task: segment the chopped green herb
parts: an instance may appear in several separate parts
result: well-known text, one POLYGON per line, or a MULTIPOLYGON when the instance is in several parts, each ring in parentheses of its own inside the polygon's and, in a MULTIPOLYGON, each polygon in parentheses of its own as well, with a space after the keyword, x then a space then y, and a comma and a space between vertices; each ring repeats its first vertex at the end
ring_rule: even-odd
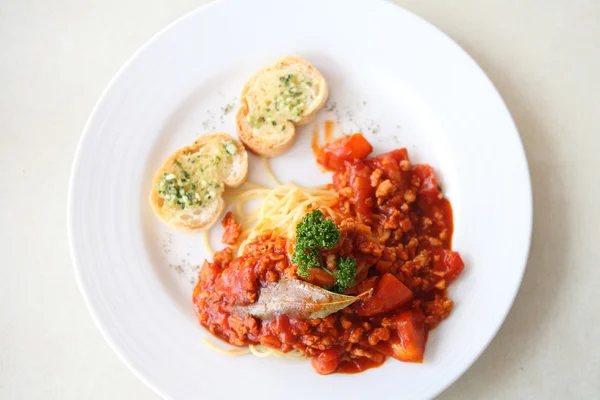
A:
POLYGON ((234 106, 234 104, 227 104, 226 106, 222 108, 223 113, 226 115, 230 112, 231 112, 234 106))
POLYGON ((334 273, 335 281, 334 285, 329 289, 338 293, 342 293, 346 291, 355 281, 357 272, 356 269, 356 259, 349 257, 340 257, 337 261, 337 271, 334 273))
POLYGON ((314 268, 320 268, 331 275, 335 278, 334 285, 328 289, 340 293, 345 291, 354 283, 356 276, 356 261, 350 257, 340 257, 337 263, 337 270, 332 272, 327 269, 323 260, 322 250, 333 249, 340 240, 340 231, 338 227, 332 220, 324 218, 323 213, 319 210, 313 210, 312 213, 307 213, 296 227, 296 243, 292 257, 292 263, 297 266, 297 274, 302 277, 310 277, 309 269, 314 268))
POLYGON ((185 178, 188 178, 188 180, 190 176, 188 172, 184 169, 182 165, 178 160, 174 160, 174 162, 180 169, 185 178))

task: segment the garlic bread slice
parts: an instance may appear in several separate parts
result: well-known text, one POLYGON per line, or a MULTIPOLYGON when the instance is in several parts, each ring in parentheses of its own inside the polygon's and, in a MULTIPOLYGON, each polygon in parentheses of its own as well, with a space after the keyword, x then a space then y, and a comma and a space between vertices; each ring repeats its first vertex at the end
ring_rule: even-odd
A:
POLYGON ((200 136, 194 143, 175 152, 165 161, 156 173, 150 195, 150 203, 157 216, 168 225, 178 230, 190 232, 203 230, 208 228, 216 222, 224 211, 225 205, 222 195, 226 187, 238 187, 245 181, 248 171, 248 155, 243 145, 224 132, 200 136))
POLYGON ((297 127, 309 123, 326 102, 328 95, 328 89, 325 79, 317 69, 307 61, 299 57, 289 56, 279 60, 272 65, 258 72, 247 81, 241 93, 241 105, 236 116, 236 124, 239 137, 248 149, 264 157, 274 157, 286 151, 293 145, 297 127))

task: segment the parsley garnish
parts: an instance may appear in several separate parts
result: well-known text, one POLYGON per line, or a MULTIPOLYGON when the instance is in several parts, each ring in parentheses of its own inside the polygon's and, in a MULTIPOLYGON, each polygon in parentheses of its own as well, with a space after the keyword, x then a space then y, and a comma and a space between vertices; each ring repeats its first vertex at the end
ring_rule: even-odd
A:
POLYGON ((332 249, 336 246, 340 239, 340 231, 337 225, 330 219, 323 218, 323 213, 319 210, 313 210, 312 213, 307 213, 296 227, 296 242, 292 257, 292 263, 297 266, 297 274, 302 277, 309 278, 311 274, 307 271, 312 268, 320 268, 333 276, 335 280, 333 285, 328 289, 339 293, 343 293, 354 283, 356 276, 356 261, 350 257, 339 257, 337 261, 337 269, 333 272, 329 271, 325 266, 322 254, 322 250, 332 249))
POLYGON ((329 289, 338 293, 342 293, 346 291, 355 281, 357 272, 356 269, 356 259, 349 257, 340 257, 337 262, 337 271, 333 274, 336 279, 334 285, 329 289))

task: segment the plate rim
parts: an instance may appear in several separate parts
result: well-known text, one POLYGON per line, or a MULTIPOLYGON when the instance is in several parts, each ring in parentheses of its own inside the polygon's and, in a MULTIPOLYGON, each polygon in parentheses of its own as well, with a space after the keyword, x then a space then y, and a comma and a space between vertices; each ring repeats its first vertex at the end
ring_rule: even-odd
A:
MULTIPOLYGON (((185 20, 225 2, 236 2, 241 0, 215 0, 209 3, 204 4, 180 16, 150 36, 126 61, 117 71, 103 90, 95 103, 79 138, 72 162, 69 177, 67 201, 67 236, 70 256, 75 274, 77 285, 94 323, 109 346, 136 377, 161 397, 172 398, 134 365, 123 351, 116 345, 108 331, 109 329, 101 319, 96 308, 92 304, 89 292, 83 278, 82 273, 73 235, 75 216, 73 212, 75 177, 81 161, 83 145, 91 131, 90 127, 95 119, 107 96, 133 62, 149 47, 164 34, 185 20)), ((416 13, 388 0, 375 0, 398 8, 423 24, 427 25, 438 33, 442 35, 451 43, 479 70, 499 99, 510 122, 514 129, 519 147, 519 156, 524 160, 526 185, 527 193, 522 194, 527 197, 527 204, 523 204, 524 210, 528 217, 527 226, 527 240, 523 263, 519 270, 518 282, 510 296, 510 300, 502 317, 495 322, 492 334, 473 358, 461 368, 450 374, 451 378, 437 390, 432 393, 432 397, 436 397, 445 391, 469 370, 487 349, 499 332, 512 308, 521 287, 529 259, 533 233, 533 192, 531 184, 531 174, 529 164, 523 142, 517 126, 507 105, 497 87, 476 60, 459 44, 455 40, 434 24, 416 13)))

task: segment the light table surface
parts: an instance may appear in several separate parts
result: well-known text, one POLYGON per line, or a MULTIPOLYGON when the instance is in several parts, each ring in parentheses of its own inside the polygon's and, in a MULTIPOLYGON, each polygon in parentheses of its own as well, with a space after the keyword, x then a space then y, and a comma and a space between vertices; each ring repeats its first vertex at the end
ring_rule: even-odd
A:
MULTIPOLYGON (((530 258, 520 293, 502 329, 484 354, 461 379, 441 395, 440 399, 600 399, 600 306, 598 286, 600 279, 600 177, 600 2, 593 0, 396 0, 398 4, 426 18, 452 37, 482 66, 504 98, 518 126, 527 153, 534 193, 534 231, 530 258)), ((2 173, 0 207, 0 399, 154 399, 158 397, 126 368, 103 340, 84 305, 75 281, 66 239, 66 198, 70 166, 82 128, 101 92, 123 63, 152 35, 167 24, 207 1, 189 0, 0 0, 0 169, 2 173)))

